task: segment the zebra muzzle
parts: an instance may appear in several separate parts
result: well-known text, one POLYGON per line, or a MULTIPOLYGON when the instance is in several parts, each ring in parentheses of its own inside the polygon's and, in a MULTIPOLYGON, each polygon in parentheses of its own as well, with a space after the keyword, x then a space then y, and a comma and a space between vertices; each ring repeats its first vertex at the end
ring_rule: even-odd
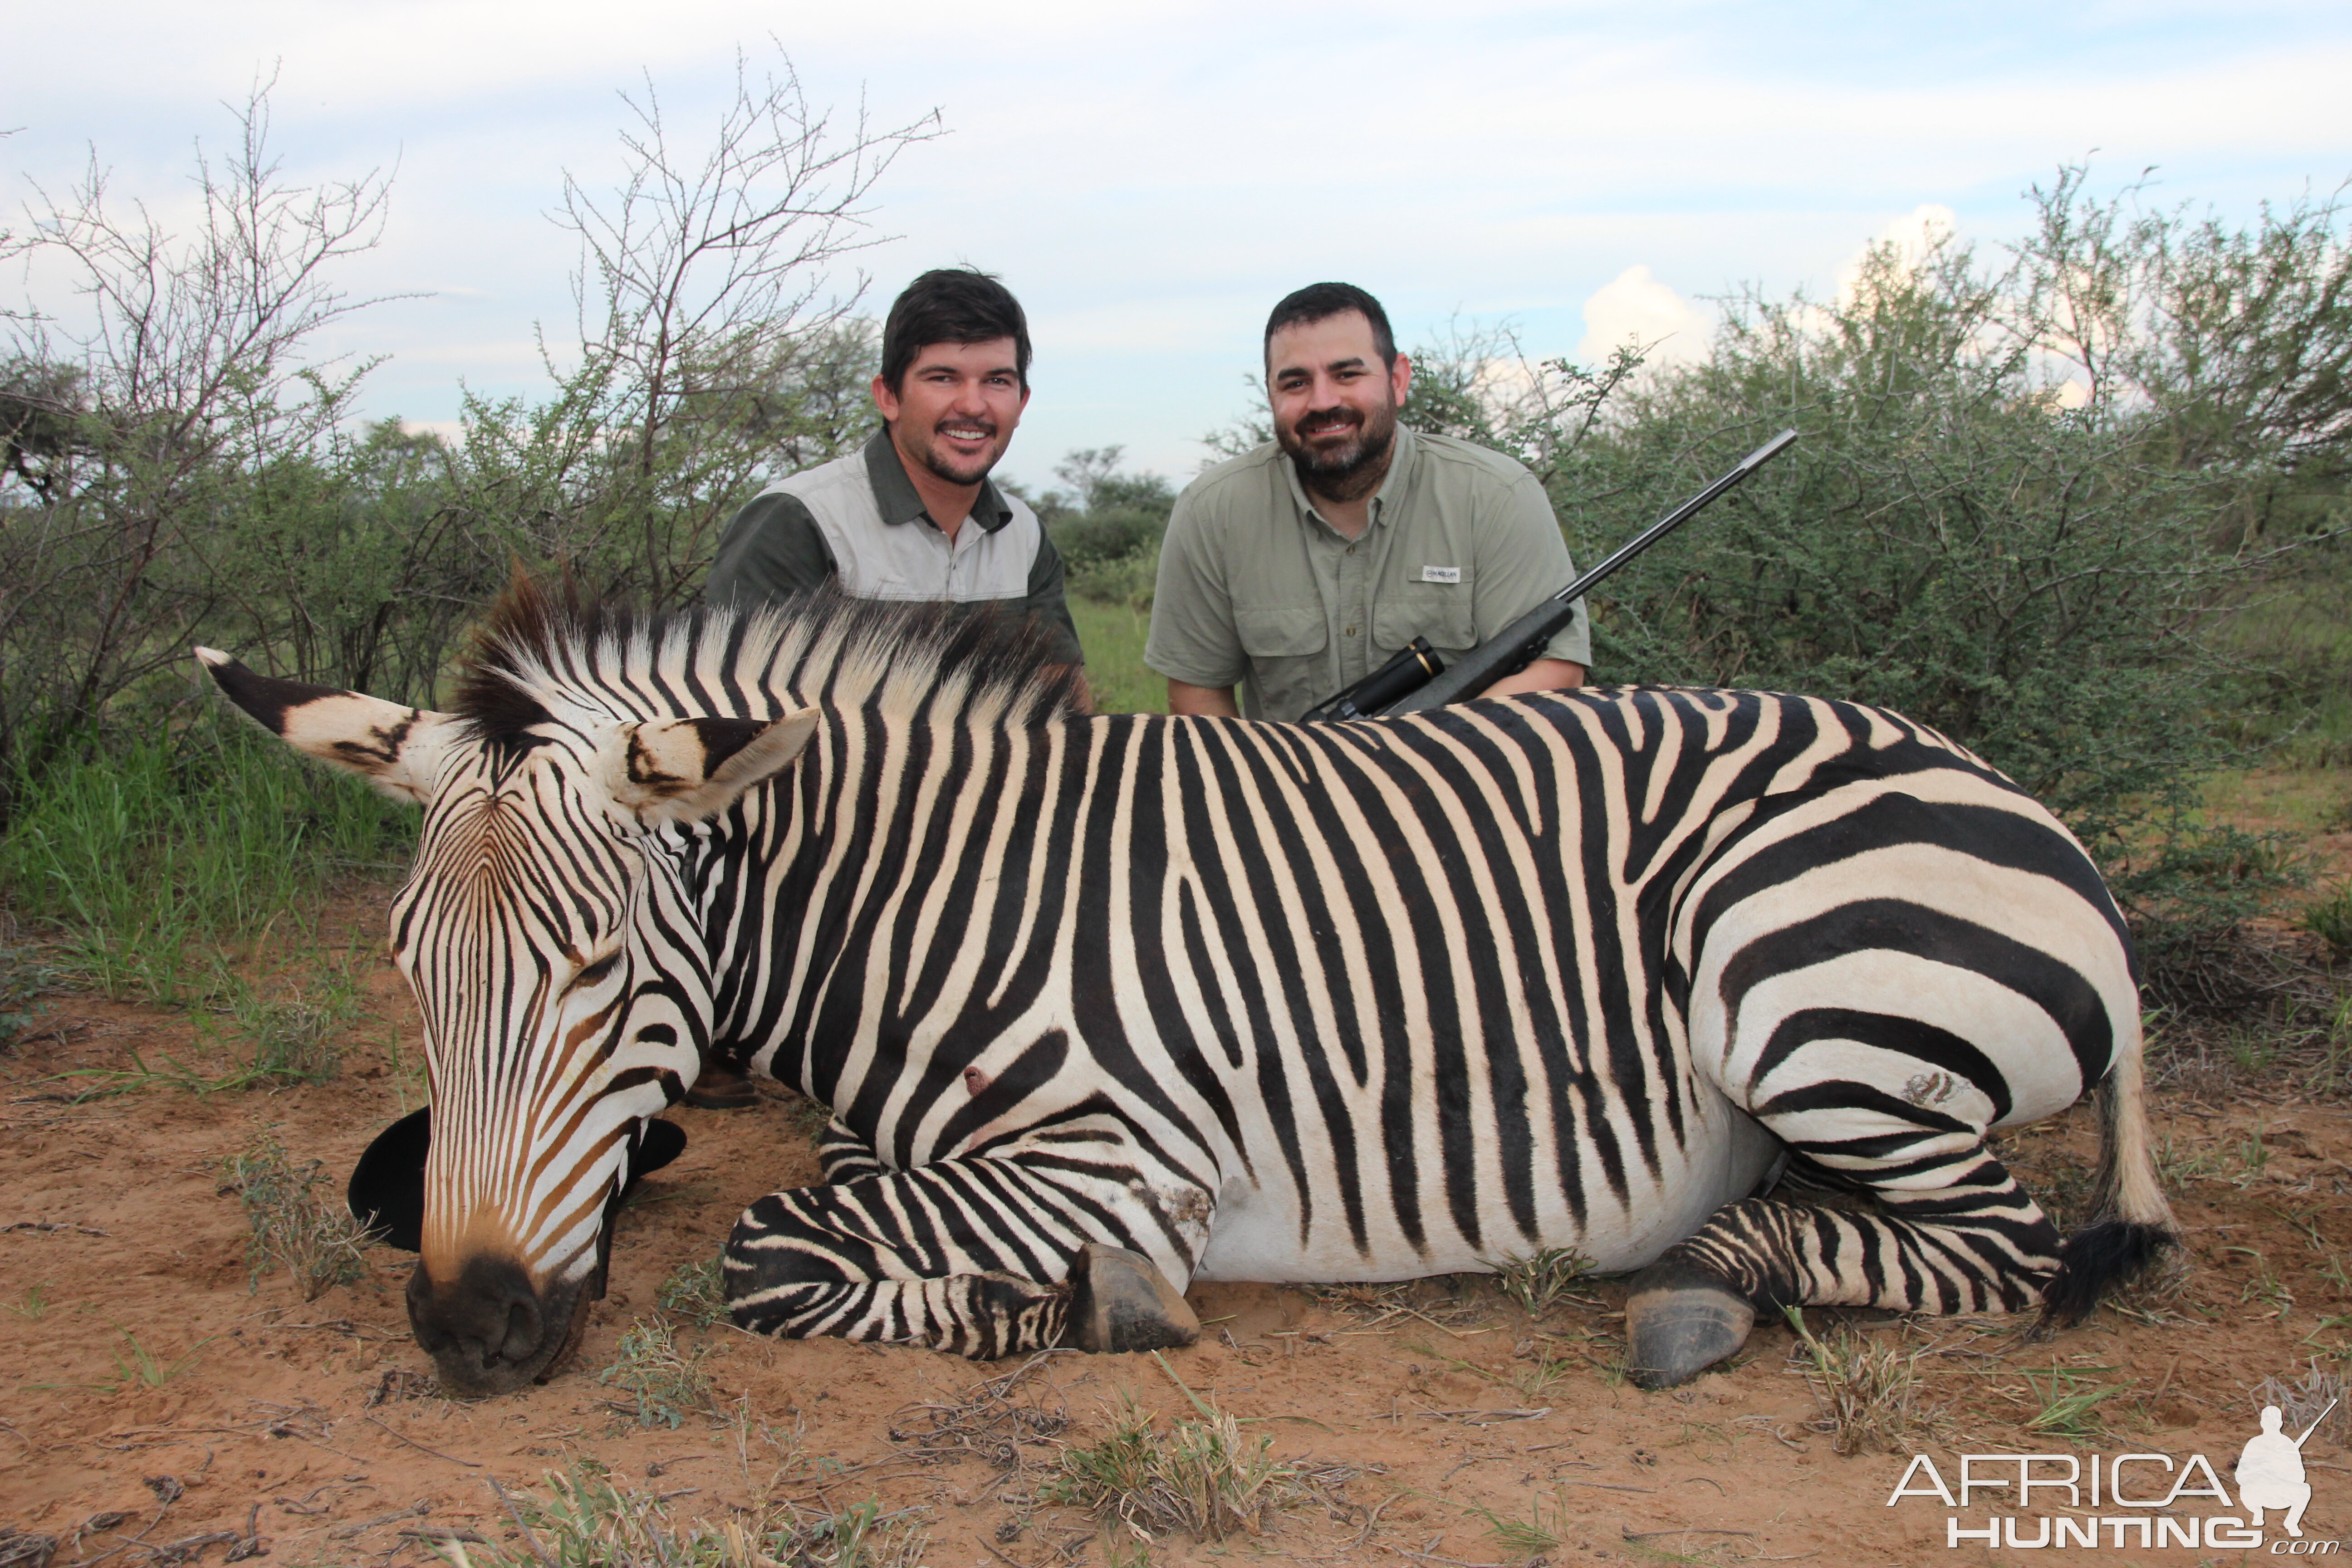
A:
POLYGON ((534 1286, 525 1270, 510 1258, 479 1254, 468 1258, 454 1279, 436 1282, 422 1261, 411 1276, 407 1296, 411 1325, 418 1344, 433 1357, 446 1393, 457 1397, 474 1398, 516 1391, 551 1373, 569 1344, 583 1293, 579 1283, 558 1283, 544 1291, 534 1286))

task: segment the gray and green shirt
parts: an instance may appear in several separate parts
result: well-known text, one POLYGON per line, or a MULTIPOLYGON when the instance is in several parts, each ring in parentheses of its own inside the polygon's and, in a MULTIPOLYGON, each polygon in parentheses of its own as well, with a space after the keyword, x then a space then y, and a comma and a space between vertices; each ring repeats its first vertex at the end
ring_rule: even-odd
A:
POLYGON ((982 603, 1035 616, 1049 642, 1051 661, 1076 664, 1083 658, 1064 595, 1064 563, 1031 508, 984 479, 969 518, 951 542, 929 514, 884 427, 862 449, 773 483, 738 511, 721 537, 705 590, 709 602, 761 605, 817 589, 835 578, 843 593, 859 598, 951 603, 966 613, 982 603))
MULTIPOLYGON (((1345 538, 1314 508, 1286 454, 1270 443, 1202 473, 1177 499, 1163 546, 1146 656, 1150 668, 1179 681, 1214 689, 1244 682, 1241 710, 1249 717, 1290 720, 1380 666, 1418 635, 1452 661, 1568 584, 1575 572, 1556 519, 1538 479, 1513 459, 1464 441, 1398 428, 1390 470, 1370 502, 1369 524, 1357 541, 1345 538)), ((1548 658, 1590 663, 1588 623, 1580 604, 1576 619, 1547 647, 1548 658)))

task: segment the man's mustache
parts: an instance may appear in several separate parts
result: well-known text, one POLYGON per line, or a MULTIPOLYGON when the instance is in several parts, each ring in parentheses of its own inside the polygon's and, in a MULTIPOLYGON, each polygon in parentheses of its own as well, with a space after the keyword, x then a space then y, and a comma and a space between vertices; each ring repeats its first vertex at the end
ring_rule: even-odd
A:
POLYGON ((1328 430, 1349 428, 1362 424, 1361 416, 1351 410, 1337 410, 1326 413, 1311 415, 1301 420, 1297 427, 1301 435, 1318 434, 1328 430))

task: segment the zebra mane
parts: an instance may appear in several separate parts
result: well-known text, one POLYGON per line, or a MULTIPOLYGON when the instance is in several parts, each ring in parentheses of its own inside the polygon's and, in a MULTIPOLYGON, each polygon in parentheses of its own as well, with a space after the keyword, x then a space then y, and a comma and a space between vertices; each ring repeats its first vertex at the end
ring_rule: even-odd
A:
POLYGON ((766 718, 811 703, 909 718, 920 712, 978 725, 1031 729, 1077 713, 1075 671, 1046 673, 1050 644, 1031 620, 984 609, 957 617, 945 605, 856 600, 829 590, 753 610, 709 605, 654 614, 584 589, 568 577, 551 586, 519 574, 478 626, 459 674, 453 711, 481 741, 517 744, 532 726, 556 720, 590 722, 697 716, 766 718))

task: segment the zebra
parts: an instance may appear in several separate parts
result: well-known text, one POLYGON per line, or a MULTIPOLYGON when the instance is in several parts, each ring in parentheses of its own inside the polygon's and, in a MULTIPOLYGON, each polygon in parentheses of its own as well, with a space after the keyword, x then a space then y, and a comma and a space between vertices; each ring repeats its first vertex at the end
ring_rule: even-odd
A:
POLYGON ((1127 1351, 1189 1342, 1192 1280, 1371 1281, 1483 1270, 1559 1247, 1628 1281, 1629 1371, 1643 1387, 1675 1385, 1738 1352, 1759 1313, 1806 1304, 2076 1319, 2175 1239, 2148 1147, 2133 944, 2094 864, 2053 815, 1962 746, 1889 711, 1816 697, 1648 686, 1558 690, 1339 725, 1081 712, 1018 628, 843 601, 647 617, 521 581, 491 610, 446 713, 264 676, 209 648, 198 657, 232 700, 286 742, 425 808, 415 863, 392 908, 392 946, 421 1006, 430 1074, 430 1128, 396 1124, 372 1182, 407 1173, 413 1329, 453 1393, 490 1394, 551 1374, 601 1289, 618 1195, 681 1141, 657 1116, 711 1059, 740 1060, 831 1107, 819 1184, 757 1197, 734 1226, 722 1259, 734 1322, 759 1333, 910 1342, 982 1359, 1058 1345, 1127 1351), (1990 1133, 2054 1115, 2097 1087, 2103 1151, 2092 1223, 2065 1242, 1988 1144, 1990 1133), (1839 1206, 1767 1194, 1784 1167, 1868 1200, 1839 1206))

